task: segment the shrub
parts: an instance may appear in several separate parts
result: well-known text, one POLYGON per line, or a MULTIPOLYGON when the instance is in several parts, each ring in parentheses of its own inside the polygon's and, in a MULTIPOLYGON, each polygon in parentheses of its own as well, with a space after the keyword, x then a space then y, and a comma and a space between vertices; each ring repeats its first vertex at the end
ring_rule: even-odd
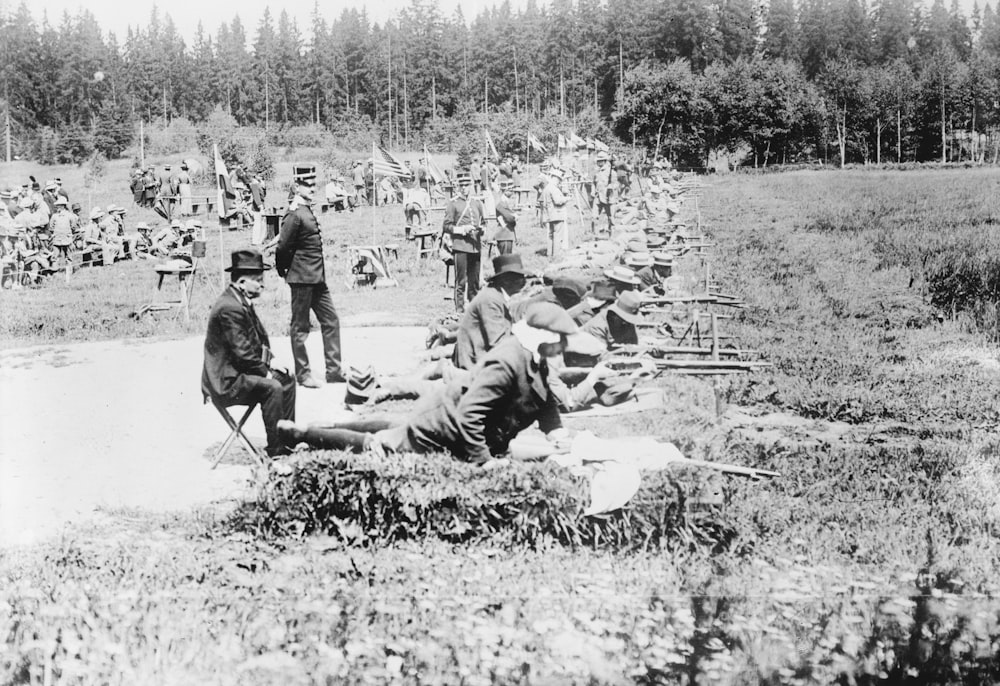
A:
POLYGON ((685 492, 664 472, 645 475, 641 490, 624 509, 601 516, 587 517, 582 514, 590 498, 587 480, 571 476, 565 469, 549 465, 514 464, 509 470, 489 471, 442 456, 401 456, 383 460, 326 452, 307 455, 270 472, 257 501, 239 512, 235 525, 267 537, 283 537, 325 532, 359 544, 383 544, 398 540, 435 537, 454 542, 496 538, 517 545, 534 546, 550 538, 564 545, 619 549, 657 548, 685 544, 723 548, 728 542, 730 529, 715 512, 701 511, 693 515, 685 511, 685 492))

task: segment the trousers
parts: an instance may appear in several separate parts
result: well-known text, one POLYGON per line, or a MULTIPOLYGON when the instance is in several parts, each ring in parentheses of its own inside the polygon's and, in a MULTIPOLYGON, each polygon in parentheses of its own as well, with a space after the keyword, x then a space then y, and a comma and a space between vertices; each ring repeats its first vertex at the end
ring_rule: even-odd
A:
POLYGON ((480 278, 480 268, 481 256, 479 251, 470 253, 454 251, 454 257, 455 277, 454 296, 456 311, 460 313, 464 311, 466 302, 471 302, 479 292, 480 278))
POLYGON ((310 376, 310 366, 305 344, 310 332, 310 311, 314 312, 320 325, 323 342, 326 372, 326 378, 342 377, 341 344, 339 319, 333 304, 328 285, 324 282, 316 284, 290 284, 291 292, 291 314, 290 335, 296 380, 301 381, 310 376))
POLYGON ((560 256, 569 250, 569 246, 567 229, 565 221, 548 221, 549 247, 549 259, 560 256))
POLYGON ((244 391, 240 393, 240 401, 232 404, 258 403, 260 406, 267 439, 267 450, 270 455, 282 446, 276 427, 278 421, 283 419, 295 421, 296 381, 291 375, 278 371, 272 371, 272 378, 247 375, 243 377, 244 391))

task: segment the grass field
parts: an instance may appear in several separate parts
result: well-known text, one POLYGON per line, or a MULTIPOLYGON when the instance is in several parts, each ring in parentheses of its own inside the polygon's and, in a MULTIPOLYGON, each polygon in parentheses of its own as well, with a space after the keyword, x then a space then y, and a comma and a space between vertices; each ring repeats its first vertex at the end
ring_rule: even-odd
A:
MULTIPOLYGON (((677 487, 690 494, 718 488, 723 503, 709 512, 729 534, 724 546, 681 544, 656 552, 597 552, 544 542, 532 549, 495 540, 458 544, 432 538, 362 548, 332 537, 269 539, 244 534, 227 512, 195 512, 171 518, 122 511, 50 544, 2 553, 0 576, 0 683, 277 683, 770 683, 996 683, 1000 678, 1000 532, 996 331, 989 314, 990 266, 1000 247, 991 234, 998 215, 995 169, 895 172, 801 172, 712 179, 700 202, 706 228, 717 244, 714 273, 726 291, 739 294, 750 304, 731 325, 745 347, 760 350, 774 368, 722 383, 718 389, 728 402, 761 416, 758 430, 737 430, 715 418, 712 385, 688 378, 662 380, 670 398, 666 413, 572 424, 608 436, 648 433, 667 436, 690 455, 777 470, 783 477, 764 484, 679 473, 677 487), (775 411, 801 420, 776 434, 766 417, 775 411), (844 426, 846 438, 829 441, 818 428, 844 426), (969 280, 948 281, 946 266, 969 280)), ((418 320, 446 306, 438 263, 406 272, 402 289, 338 295, 337 303, 352 316, 394 310, 403 300, 418 320)), ((76 333, 20 333, 16 323, 26 311, 43 312, 42 291, 2 295, 5 340, 60 340, 76 333)), ((93 280, 90 317, 114 317, 107 301, 125 299, 128 287, 93 280)), ((184 332, 178 324, 163 332, 113 318, 121 336, 184 332)), ((276 286, 268 325, 280 330, 286 310, 276 286)), ((345 216, 344 232, 359 237, 368 229, 345 216)), ((115 268, 140 280, 140 264, 115 268)))

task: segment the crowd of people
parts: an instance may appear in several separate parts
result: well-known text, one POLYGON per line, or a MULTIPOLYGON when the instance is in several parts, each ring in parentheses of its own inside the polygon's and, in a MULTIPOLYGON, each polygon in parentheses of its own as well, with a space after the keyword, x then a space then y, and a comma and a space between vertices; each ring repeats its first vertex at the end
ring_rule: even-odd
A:
POLYGON ((545 163, 535 186, 538 196, 537 218, 548 231, 550 263, 542 282, 525 268, 516 248, 516 204, 509 195, 516 178, 487 165, 458 170, 454 175, 454 196, 447 201, 441 231, 455 265, 454 303, 457 315, 435 324, 428 345, 443 346, 451 353, 414 376, 380 380, 371 370, 346 372, 339 354, 339 326, 322 270, 322 248, 309 187, 296 191, 295 209, 284 217, 276 261, 292 292, 293 371, 276 363, 251 303, 260 292, 264 269, 260 253, 233 252, 232 287, 213 310, 206 339, 203 393, 219 405, 261 403, 271 456, 286 454, 297 444, 376 453, 445 451, 471 463, 486 464, 513 456, 511 443, 521 430, 537 422, 555 452, 566 448, 568 437, 559 416, 597 403, 612 404, 628 396, 634 382, 599 361, 612 348, 637 344, 645 321, 640 307, 645 297, 671 292, 676 241, 685 229, 678 216, 683 177, 659 163, 621 175, 609 156, 598 154, 590 178, 553 162, 545 163), (323 332, 327 383, 347 382, 347 401, 373 403, 390 398, 417 398, 417 404, 406 414, 367 416, 356 421, 304 426, 294 422, 295 385, 311 389, 322 385, 311 373, 303 351, 310 309, 318 316, 323 332), (566 205, 572 201, 589 216, 592 235, 569 236, 566 205), (491 274, 484 281, 480 272, 485 243, 495 243, 491 274), (242 321, 236 332, 220 333, 235 320, 224 312, 238 309, 242 321), (221 381, 237 378, 237 390, 220 390, 221 381), (249 344, 240 332, 246 328, 256 332, 249 344))

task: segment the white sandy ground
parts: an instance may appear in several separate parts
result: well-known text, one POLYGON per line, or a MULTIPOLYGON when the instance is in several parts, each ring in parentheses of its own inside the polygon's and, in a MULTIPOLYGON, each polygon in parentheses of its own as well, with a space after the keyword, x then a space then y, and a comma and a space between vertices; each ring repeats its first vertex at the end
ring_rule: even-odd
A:
MULTIPOLYGON (((211 405, 203 405, 200 390, 203 336, 167 341, 116 341, 32 347, 0 352, 0 547, 33 543, 58 534, 66 524, 97 517, 103 509, 136 508, 159 512, 180 511, 215 502, 240 498, 249 492, 250 467, 232 463, 244 459, 238 444, 231 449, 234 459, 210 470, 210 455, 229 432, 211 405)), ((410 371, 418 364, 426 329, 421 327, 370 327, 342 329, 344 362, 358 366, 372 364, 380 374, 410 371)), ((343 415, 344 384, 336 384, 313 390, 298 388, 297 419, 306 422, 343 415)), ((264 446, 264 431, 259 412, 255 411, 245 430, 255 445, 264 446)), ((322 374, 322 346, 318 331, 307 341, 311 363, 322 374)), ((284 362, 291 363, 288 338, 272 337, 272 346, 284 362)))

